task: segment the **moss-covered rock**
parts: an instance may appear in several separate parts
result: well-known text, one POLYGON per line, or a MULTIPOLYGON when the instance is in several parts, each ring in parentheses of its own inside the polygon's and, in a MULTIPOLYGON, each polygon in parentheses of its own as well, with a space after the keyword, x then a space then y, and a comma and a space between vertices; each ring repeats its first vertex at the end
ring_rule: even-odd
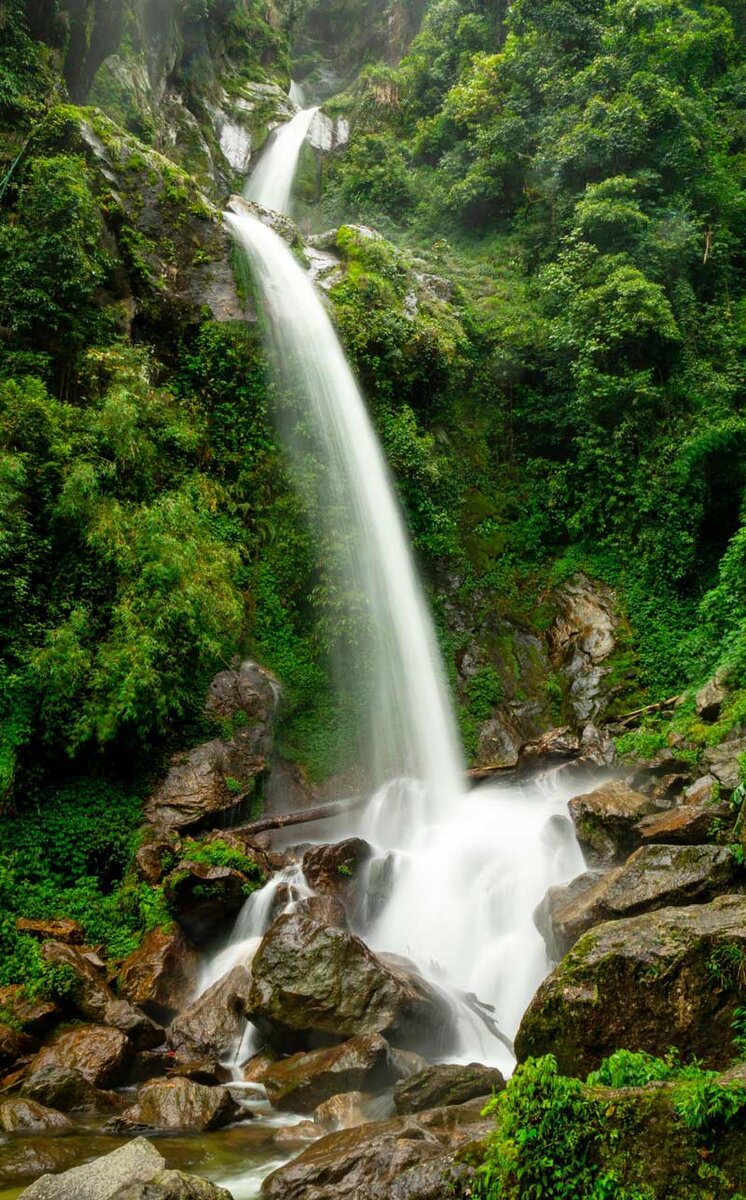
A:
POLYGON ((522 1020, 515 1043, 518 1060, 553 1052, 563 1072, 582 1076, 618 1047, 664 1055, 673 1044, 685 1055, 698 1057, 709 1067, 725 1067, 732 1056, 733 1018, 742 996, 746 953, 746 896, 723 896, 708 904, 665 909, 632 918, 606 923, 585 934, 538 990, 522 1020))

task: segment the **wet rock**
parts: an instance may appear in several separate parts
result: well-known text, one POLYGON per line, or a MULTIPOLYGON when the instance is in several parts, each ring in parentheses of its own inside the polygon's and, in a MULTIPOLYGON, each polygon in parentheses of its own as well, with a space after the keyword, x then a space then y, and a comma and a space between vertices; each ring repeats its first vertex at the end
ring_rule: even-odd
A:
POLYGON ((280 700, 280 683, 273 674, 255 662, 246 661, 237 669, 226 670, 217 674, 210 683, 205 703, 205 710, 208 715, 220 721, 241 718, 241 724, 252 725, 252 736, 265 752, 271 748, 271 731, 280 700))
POLYGON ((84 1017, 93 1022, 110 1025, 126 1034, 138 1049, 151 1048, 163 1041, 163 1031, 156 1026, 153 1021, 127 1001, 116 997, 98 968, 92 964, 91 957, 76 947, 57 942, 45 942, 42 949, 42 954, 46 962, 54 966, 64 966, 74 973, 76 981, 71 995, 76 1007, 84 1017))
POLYGON ((97 1087, 105 1087, 118 1081, 128 1061, 131 1051, 131 1046, 126 1036, 119 1029, 93 1024, 83 1024, 57 1033, 48 1044, 41 1049, 32 1061, 29 1074, 33 1075, 48 1066, 67 1068, 77 1071, 90 1083, 97 1087))
POLYGON ((708 1067, 725 1067, 732 1057, 732 1018, 739 1001, 738 971, 746 949, 746 896, 723 896, 707 904, 662 910, 603 924, 586 933, 539 988, 523 1018, 515 1043, 518 1060, 553 1052, 562 1072, 583 1076, 619 1046, 663 1056, 671 1045, 677 1046, 684 1058, 697 1057, 708 1067))
POLYGON ((29 998, 21 985, 10 985, 0 989, 0 1010, 10 1013, 14 1023, 20 1026, 24 1032, 38 1034, 43 1033, 53 1025, 60 1015, 59 1005, 54 1001, 41 997, 29 998))
POLYGON ((179 928, 166 931, 157 929, 147 934, 140 946, 123 962, 118 975, 118 987, 121 995, 158 1021, 168 1021, 188 1003, 196 988, 200 962, 199 953, 187 940, 179 928))
POLYGON ((366 1121, 366 1106, 371 1098, 367 1093, 356 1091, 350 1091, 338 1094, 332 1096, 317 1107, 313 1114, 313 1120, 317 1129, 327 1133, 356 1127, 366 1121))
POLYGON ((446 1176, 453 1162, 453 1153, 459 1146, 484 1136, 493 1128, 494 1121, 481 1115, 482 1103, 476 1102, 368 1124, 330 1134, 316 1142, 295 1159, 269 1176, 262 1186, 262 1200, 422 1200, 441 1200, 448 1185, 446 1176))
POLYGON ((718 782, 713 775, 707 774, 695 780, 690 786, 685 789, 683 797, 683 804, 708 804, 717 799, 718 782))
POLYGON ((84 1165, 75 1167, 59 1175, 44 1175, 22 1193, 22 1200, 125 1200, 164 1200, 231 1200, 229 1192, 206 1180, 177 1171, 166 1170, 165 1159, 145 1138, 136 1138, 113 1152, 84 1165))
POLYGON ((266 934, 253 959, 249 1014, 269 1038, 291 1043, 311 1031, 345 1038, 364 1033, 382 1033, 405 1048, 425 1047, 435 1052, 453 1041, 453 1008, 446 996, 422 978, 411 964, 375 955, 360 939, 342 929, 318 922, 301 910, 280 916, 266 934))
POLYGON ((277 1061, 277 1057, 273 1052, 265 1050, 253 1056, 242 1068, 242 1077, 245 1082, 262 1082, 264 1075, 277 1061))
POLYGON ((326 1132, 311 1120, 304 1120, 292 1125, 284 1126, 275 1133, 272 1140, 273 1145, 282 1150, 289 1151, 304 1147, 321 1136, 326 1132))
POLYGON ((728 792, 734 791, 738 786, 741 780, 741 760, 746 751, 746 737, 741 737, 729 741, 725 741, 716 746, 706 748, 704 752, 704 758, 709 768, 709 772, 718 780, 722 788, 728 792))
POLYGON ((641 841, 635 825, 640 819, 655 810, 655 805, 649 798, 633 790, 624 782, 616 780, 604 784, 589 793, 573 797, 569 803, 569 812, 574 823, 577 838, 591 865, 607 866, 627 856, 641 841))
POLYGON ((376 1091, 388 1086, 396 1077, 388 1043, 379 1034, 357 1036, 337 1046, 308 1052, 302 1052, 277 1062, 263 1073, 262 1082, 272 1104, 276 1107, 309 1114, 325 1100, 338 1092, 367 1090, 376 1091))
MULTIPOLYGON (((739 880, 740 870, 730 850, 724 847, 650 845, 639 848, 624 865, 583 886, 578 880, 566 887, 551 888, 548 902, 551 937, 548 944, 551 956, 558 959, 568 952, 582 934, 596 925, 660 908, 710 901, 718 895, 741 890, 739 880)), ((588 876, 581 876, 580 881, 586 881, 588 876)))
POLYGON ((216 930, 228 919, 232 918, 242 907, 247 897, 249 880, 238 870, 229 867, 209 866, 203 863, 180 860, 176 870, 164 881, 164 894, 179 923, 188 937, 198 945, 202 945, 214 939, 216 930))
POLYGON ((251 975, 247 968, 240 965, 234 968, 199 997, 178 1017, 173 1021, 168 1032, 168 1041, 179 1059, 190 1061, 197 1059, 225 1060, 235 1049, 245 1028, 249 994, 251 986, 251 975))
POLYGON ((325 924, 345 930, 349 928, 346 910, 344 905, 340 899, 334 896, 321 894, 305 898, 297 902, 295 911, 309 918, 318 923, 325 924))
POLYGON ((28 1034, 16 1028, 2 1024, 0 1024, 0 1070, 6 1070, 14 1067, 17 1063, 35 1053, 38 1046, 38 1041, 28 1034))
POLYGON ((332 845, 314 846, 305 852, 302 865, 305 877, 309 885, 315 892, 335 895, 346 892, 354 882, 356 869, 370 858, 373 852, 371 846, 363 839, 354 837, 332 845))
POLYGON ((0 1188, 10 1187, 12 1197, 17 1195, 16 1188, 35 1179, 48 1172, 61 1172, 74 1165, 80 1153, 74 1139, 52 1134, 44 1136, 36 1135, 32 1137, 19 1137, 0 1139, 0 1188))
POLYGON ((728 691, 721 673, 717 673, 696 693, 695 702, 697 715, 704 721, 711 722, 718 720, 723 705, 728 695, 728 691))
POLYGON ((266 756, 244 753, 241 745, 215 739, 191 750, 173 755, 167 776, 147 803, 145 813, 147 820, 158 829, 174 829, 193 832, 217 823, 218 819, 227 820, 239 817, 257 793, 267 769, 266 756))
POLYGON ((517 768, 520 773, 529 773, 542 769, 548 765, 572 761, 579 756, 581 745, 580 738, 567 727, 562 727, 549 730, 538 738, 521 746, 517 768))
POLYGON ((175 1077, 170 1079, 149 1081, 139 1089, 136 1103, 106 1124, 106 1132, 121 1133, 143 1130, 178 1130, 205 1131, 219 1129, 236 1120, 242 1110, 227 1088, 219 1086, 207 1086, 190 1079, 175 1077))
POLYGON ((397 1084, 394 1089, 394 1105, 399 1114, 415 1113, 431 1108, 462 1104, 468 1101, 502 1091, 505 1086, 505 1080, 500 1070, 477 1063, 465 1064, 442 1064, 433 1066, 397 1084))
POLYGON ((735 821, 734 811, 728 803, 724 801, 719 803, 687 804, 668 811, 645 817, 636 824, 635 833, 638 841, 643 844, 697 845, 727 837, 735 821))
POLYGON ((582 573, 578 573, 554 591, 552 599, 557 615, 548 632, 548 639, 552 661, 570 683, 568 697, 576 722, 581 726, 597 717, 604 707, 609 658, 615 649, 618 620, 615 614, 614 594, 609 588, 593 582, 582 573))
POLYGON ((144 1083, 151 1079, 165 1075, 169 1070, 173 1068, 176 1061, 174 1052, 164 1045, 153 1049, 138 1051, 132 1058, 127 1075, 127 1083, 133 1085, 144 1083))
POLYGON ((30 935, 41 941, 51 940, 70 945, 82 945, 85 940, 83 928, 79 923, 71 919, 60 919, 40 920, 20 917, 16 922, 18 932, 30 935))
POLYGON ((182 1078, 191 1079, 198 1083, 210 1086, 218 1084, 222 1085, 230 1083, 233 1077, 230 1069, 217 1062, 206 1060, 185 1063, 172 1060, 167 1070, 167 1075, 176 1075, 182 1078))
POLYGON ((35 1101, 20 1097, 14 1097, 0 1103, 0 1131, 7 1133, 28 1132, 43 1132, 73 1127, 72 1123, 63 1113, 44 1106, 35 1101))
POLYGON ((154 885, 158 885, 171 868, 175 858, 175 850, 171 843, 162 839, 146 843, 137 850, 135 857, 135 872, 141 881, 154 885))
POLYGON ((114 1093, 104 1091, 93 1086, 79 1070, 48 1063, 32 1067, 22 1084, 21 1095, 42 1105, 64 1112, 100 1112, 115 1110, 120 1106, 118 1098, 114 1093))

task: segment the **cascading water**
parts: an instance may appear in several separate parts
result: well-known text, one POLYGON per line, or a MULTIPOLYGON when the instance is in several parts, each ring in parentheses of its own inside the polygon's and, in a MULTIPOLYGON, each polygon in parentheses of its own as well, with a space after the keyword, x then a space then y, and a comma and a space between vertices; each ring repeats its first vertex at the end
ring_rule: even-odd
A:
MULTIPOLYGON (((566 815, 566 800, 574 789, 545 781, 527 787, 466 789, 454 721, 432 623, 420 586, 387 467, 360 393, 324 307, 309 278, 284 242, 260 217, 236 204, 225 220, 248 259, 265 320, 267 342, 276 372, 294 406, 302 437, 291 431, 287 445, 297 474, 307 474, 310 454, 315 489, 314 515, 327 521, 343 562, 342 593, 353 598, 357 623, 366 633, 365 657, 373 667, 367 773, 378 786, 361 817, 336 824, 329 841, 356 831, 379 850, 368 871, 389 872, 389 896, 377 912, 368 914, 360 930, 375 948, 407 955, 428 975, 463 998, 459 1055, 511 1066, 510 1057, 474 999, 492 1007, 500 1030, 512 1037, 528 1000, 550 965, 532 916, 547 887, 582 871, 582 858, 566 815)), ((277 137, 262 160, 246 193, 260 205, 284 212, 287 208, 295 163, 315 109, 300 111, 277 137)), ((211 966, 211 979, 250 952, 249 939, 258 936, 248 909, 222 958, 211 966)))

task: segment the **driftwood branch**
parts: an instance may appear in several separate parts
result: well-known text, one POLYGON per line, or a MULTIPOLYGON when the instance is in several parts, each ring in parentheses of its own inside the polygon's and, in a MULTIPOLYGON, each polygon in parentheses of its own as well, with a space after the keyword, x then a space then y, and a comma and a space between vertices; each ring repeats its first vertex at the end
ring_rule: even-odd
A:
POLYGON ((674 707, 677 703, 683 699, 683 694, 678 694, 667 699, 638 709, 624 715, 616 719, 612 724, 617 725, 626 726, 630 724, 634 724, 641 718, 649 714, 662 711, 674 707))
POLYGON ((362 807, 367 801, 365 795, 342 801, 333 802, 311 808, 290 813, 277 814, 264 817, 256 821, 235 828, 231 831, 239 836, 249 838, 264 832, 322 820, 346 814, 362 807))

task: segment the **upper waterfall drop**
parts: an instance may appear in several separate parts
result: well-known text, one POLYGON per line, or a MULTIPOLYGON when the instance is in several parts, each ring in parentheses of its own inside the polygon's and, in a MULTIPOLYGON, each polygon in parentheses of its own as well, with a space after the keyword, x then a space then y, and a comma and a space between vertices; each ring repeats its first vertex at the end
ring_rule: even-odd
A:
POLYGON ((253 201, 263 207, 282 214, 288 214, 291 192, 298 158, 312 121, 318 110, 317 106, 299 110, 290 120, 273 133, 270 143, 248 181, 244 193, 247 200, 253 201))
MULTIPOLYGON (((363 609, 369 664, 372 677, 369 777, 377 785, 408 776, 425 784, 426 800, 452 801, 463 792, 463 768, 442 665, 432 623, 420 586, 388 469, 361 395, 322 302, 309 278, 281 238, 253 214, 227 213, 226 221, 249 259, 262 302, 268 344, 276 370, 310 426, 316 467, 314 478, 322 492, 318 509, 321 518, 334 523, 334 535, 346 558, 344 588, 363 609)), ((291 436, 288 443, 291 455, 297 450, 296 469, 302 473, 306 465, 300 458, 312 452, 291 436)))

